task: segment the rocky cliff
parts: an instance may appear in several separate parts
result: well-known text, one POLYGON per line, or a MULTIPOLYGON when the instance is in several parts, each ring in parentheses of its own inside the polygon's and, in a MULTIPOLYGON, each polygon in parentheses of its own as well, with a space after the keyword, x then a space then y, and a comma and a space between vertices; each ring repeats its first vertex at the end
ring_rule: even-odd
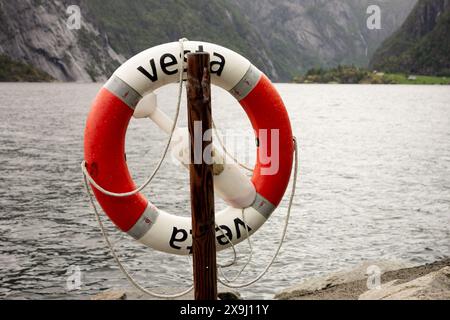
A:
POLYGON ((47 0, 24 0, 18 1, 0 0, 0 53, 19 61, 39 67, 53 77, 65 81, 99 81, 109 76, 120 63, 145 48, 184 37, 194 40, 204 40, 221 44, 237 51, 246 56, 273 79, 279 81, 289 81, 296 75, 312 67, 346 64, 366 65, 377 46, 401 25, 416 0, 399 0, 395 1, 375 0, 197 0, 184 1, 168 0, 162 2, 158 0, 47 0), (382 30, 368 30, 366 23, 368 15, 366 11, 369 4, 378 4, 382 11, 382 30), (78 5, 81 10, 82 23, 80 30, 70 30, 67 26, 68 15, 65 11, 69 5, 78 5))
POLYGON ((389 72, 397 72, 430 75, 450 75, 450 0, 420 0, 419 2, 398 32, 384 42, 380 48, 375 54, 370 64, 373 69, 381 70, 389 72))
POLYGON ((342 64, 352 64, 365 67, 378 46, 400 26, 414 6, 416 0, 387 1, 383 0, 253 0, 233 0, 237 6, 242 7, 242 12, 246 12, 251 22, 259 31, 262 35, 263 42, 269 50, 269 56, 274 57, 273 64, 283 80, 299 74, 313 67, 332 67, 342 64), (367 25, 367 20, 370 15, 366 11, 370 5, 377 5, 381 11, 381 28, 370 30, 367 25))
POLYGON ((79 30, 72 30, 66 26, 69 16, 66 11, 71 4, 85 5, 84 1, 76 1, 72 0, 56 1, 23 0, 19 1, 0 0, 0 53, 22 62, 35 66, 49 74, 54 78, 64 81, 90 81, 103 80, 125 59, 113 51, 109 45, 107 35, 103 33, 89 20, 87 15, 83 17, 83 22, 79 30))
POLYGON ((167 0, 162 4, 157 0, 113 1, 114 5, 104 6, 101 0, 88 1, 89 9, 96 17, 103 30, 109 35, 111 44, 117 51, 129 56, 150 46, 184 37, 191 39, 201 39, 222 44, 243 54, 273 79, 281 81, 286 81, 314 66, 335 66, 339 64, 355 64, 359 66, 367 66, 371 56, 381 42, 397 30, 415 4, 416 0, 265 0, 201 0, 180 2, 175 0, 167 0), (381 8, 381 30, 371 30, 367 29, 367 7, 374 4, 381 8))

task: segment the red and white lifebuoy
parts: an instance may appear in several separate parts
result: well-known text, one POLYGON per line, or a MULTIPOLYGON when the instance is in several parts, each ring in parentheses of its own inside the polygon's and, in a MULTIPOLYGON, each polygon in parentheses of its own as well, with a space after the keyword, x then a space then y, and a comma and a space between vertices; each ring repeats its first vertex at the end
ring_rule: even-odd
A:
MULTIPOLYGON (((247 114, 256 133, 256 141, 260 141, 259 136, 262 131, 266 134, 265 143, 258 143, 257 159, 252 178, 247 184, 235 181, 235 186, 226 174, 237 168, 228 169, 214 179, 220 184, 222 178, 228 186, 224 192, 230 206, 216 215, 216 222, 235 245, 246 238, 245 224, 250 235, 260 228, 278 206, 289 183, 293 160, 294 144, 290 121, 282 99, 268 78, 245 58, 229 49, 210 43, 191 41, 186 41, 183 55, 178 41, 151 48, 130 59, 119 68, 98 93, 87 120, 84 143, 86 167, 93 180, 104 189, 117 193, 130 192, 136 188, 128 169, 125 157, 125 137, 128 125, 137 105, 143 98, 164 85, 177 82, 180 76, 179 59, 190 52, 203 51, 211 54, 211 83, 228 91, 237 99, 247 114), (274 147, 272 141, 277 141, 279 167, 275 172, 267 172, 273 164, 263 162, 259 154, 272 154, 274 147), (242 200, 242 185, 246 185, 246 196, 242 200), (245 219, 241 216, 244 208, 245 219)), ((102 208, 116 226, 142 243, 159 251, 183 255, 190 253, 192 241, 191 234, 191 219, 170 214, 159 209, 141 194, 118 198, 106 195, 94 188, 94 193, 102 208)), ((217 233, 217 250, 225 249, 231 245, 218 228, 217 233)))

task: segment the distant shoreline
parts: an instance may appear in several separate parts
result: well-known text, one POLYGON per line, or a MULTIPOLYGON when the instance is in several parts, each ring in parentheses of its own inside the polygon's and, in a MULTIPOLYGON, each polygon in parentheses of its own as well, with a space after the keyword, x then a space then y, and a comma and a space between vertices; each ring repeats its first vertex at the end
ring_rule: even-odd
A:
MULTIPOLYGON (((360 296, 368 291, 367 284, 367 276, 358 280, 358 271, 354 270, 340 275, 349 279, 345 282, 336 284, 331 282, 328 285, 325 280, 320 283, 325 287, 319 290, 310 290, 306 289, 290 292, 287 290, 275 295, 274 300, 357 300, 360 296)), ((381 286, 397 279, 397 284, 407 283, 419 278, 426 276, 450 266, 450 257, 442 260, 427 264, 413 267, 406 267, 384 272, 381 276, 381 286)), ((91 300, 159 300, 158 298, 154 298, 147 296, 133 288, 123 287, 125 288, 114 288, 102 291, 95 295, 90 297, 91 300)), ((242 299, 240 293, 235 291, 231 291, 223 286, 219 286, 219 290, 222 294, 225 300, 242 299)), ((178 299, 189 300, 194 300, 193 293, 191 292, 178 299)), ((164 293, 182 290, 179 288, 165 288, 164 293)), ((335 274, 331 274, 329 280, 340 278, 335 274)), ((444 290, 442 294, 449 295, 448 291, 444 290)), ((306 284, 305 288, 309 288, 306 284)))
POLYGON ((305 84, 396 84, 419 85, 450 85, 450 76, 441 76, 423 75, 392 73, 388 73, 373 71, 367 69, 354 66, 340 66, 331 69, 315 68, 311 69, 304 75, 295 77, 293 80, 294 83, 305 84))

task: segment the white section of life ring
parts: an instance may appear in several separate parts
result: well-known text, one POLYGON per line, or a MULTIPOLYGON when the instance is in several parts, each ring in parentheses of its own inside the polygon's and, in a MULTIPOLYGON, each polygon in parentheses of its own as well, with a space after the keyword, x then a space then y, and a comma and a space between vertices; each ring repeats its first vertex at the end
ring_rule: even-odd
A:
MULTIPOLYGON (((191 253, 192 240, 191 233, 191 218, 177 216, 158 209, 156 213, 154 208, 149 206, 144 214, 151 216, 157 214, 157 218, 152 226, 138 241, 157 250, 178 255, 186 255, 191 253)), ((216 224, 223 230, 216 228, 216 242, 218 251, 226 249, 232 245, 222 233, 222 231, 226 233, 231 242, 235 245, 246 239, 247 235, 246 226, 248 231, 249 236, 251 235, 263 225, 266 219, 263 215, 251 207, 244 210, 230 207, 226 208, 215 215, 216 224)))
MULTIPOLYGON (((181 57, 181 51, 185 53, 199 51, 209 52, 211 56, 211 82, 233 94, 238 100, 242 99, 254 89, 261 76, 261 72, 246 59, 233 51, 210 43, 190 41, 184 43, 184 51, 178 42, 166 44, 146 50, 127 61, 117 70, 104 87, 134 110, 141 99, 149 95, 150 105, 146 108, 139 110, 136 115, 137 118, 149 117, 153 120, 165 131, 174 135, 173 125, 161 110, 157 108, 156 101, 152 95, 155 90, 169 83, 180 81, 183 75, 179 73, 182 64, 181 57)), ((250 179, 245 176, 237 165, 230 163, 224 170, 217 182, 221 186, 218 193, 224 200, 238 208, 229 207, 216 214, 216 220, 218 225, 227 232, 232 244, 222 235, 224 243, 220 245, 221 230, 217 230, 218 251, 225 249, 233 244, 237 244, 259 229, 276 208, 272 203, 256 192, 255 188, 250 179), (245 180, 240 188, 232 188, 236 183, 240 183, 245 180), (248 234, 243 226, 244 222, 249 226, 248 234)), ((137 240, 148 246, 160 251, 182 255, 189 254, 189 247, 192 240, 190 219, 170 214, 156 208, 149 200, 147 208, 134 225, 127 233, 137 240)), ((89 180, 97 189, 110 196, 125 196, 109 192, 99 187, 85 171, 89 180)), ((133 194, 142 187, 129 194, 133 194)), ((179 100, 177 109, 179 113, 179 100)))
MULTIPOLYGON (((213 158, 215 165, 221 166, 221 171, 214 174, 214 185, 216 194, 228 204, 235 208, 246 208, 251 206, 256 196, 256 191, 254 185, 237 164, 229 157, 227 157, 223 149, 214 145, 213 148, 213 158)), ((157 107, 157 99, 155 93, 150 93, 140 101, 135 110, 134 115, 135 118, 150 118, 160 129, 169 134, 174 122, 157 107)), ((190 142, 189 135, 187 128, 178 128, 174 131, 171 145, 172 149, 171 153, 173 158, 187 168, 190 161, 189 152, 189 146, 190 142)))
MULTIPOLYGON (((180 63, 181 51, 180 46, 178 42, 173 42, 154 47, 146 50, 133 57, 118 68, 114 75, 126 83, 143 97, 147 94, 167 84, 177 82, 179 77, 178 71, 180 63), (147 72, 147 76, 142 72, 139 69, 147 72)), ((210 53, 211 61, 211 79, 212 83, 228 91, 234 88, 249 70, 251 63, 239 54, 221 46, 205 42, 187 41, 183 44, 185 54, 202 50, 202 51, 210 53)))
MULTIPOLYGON (((176 218, 177 222, 172 221, 174 216, 157 209, 149 201, 144 213, 134 227, 128 232, 143 243, 157 249, 161 246, 160 250, 167 252, 163 233, 172 230, 170 243, 172 248, 181 252, 172 252, 176 254, 189 254, 189 238, 190 218, 176 218), (163 232, 154 232, 155 226, 159 226, 163 232), (181 238, 176 237, 181 234, 181 238)), ((219 250, 240 242, 246 238, 240 229, 241 224, 246 235, 253 233, 265 222, 275 208, 268 200, 257 194, 254 202, 251 207, 244 210, 228 208, 217 214, 216 220, 219 227, 215 230, 222 232, 224 228, 228 237, 223 236, 221 241, 217 237, 220 246, 219 250), (246 225, 252 230, 246 231, 246 225), (227 242, 230 238, 232 243, 227 242)), ((126 197, 130 194, 136 194, 152 181, 153 175, 149 177, 146 183, 141 187, 131 192, 125 193, 115 193, 102 188, 93 180, 86 168, 86 162, 83 160, 82 167, 85 185, 103 235, 120 269, 137 289, 145 293, 156 297, 169 298, 178 297, 190 291, 192 287, 178 294, 170 295, 163 295, 151 292, 138 284, 122 265, 107 235, 95 205, 93 197, 89 191, 88 180, 98 190, 113 197, 126 197)), ((223 285, 235 288, 248 286, 259 280, 269 269, 275 260, 280 250, 284 240, 295 193, 296 180, 298 164, 296 143, 294 138, 295 164, 294 179, 285 224, 279 245, 274 255, 266 267, 255 279, 240 285, 232 285, 219 280, 223 285)), ((239 82, 245 82, 245 86, 230 87, 231 92, 238 100, 252 90, 250 79, 259 73, 251 67, 239 82)), ((133 109, 139 99, 131 90, 123 92, 122 100, 133 109)), ((177 117, 179 109, 182 87, 181 82, 177 107, 177 117)), ((165 158, 170 139, 160 162, 165 158)), ((237 276, 240 274, 250 261, 249 259, 237 276)), ((123 89, 119 79, 119 86, 115 89, 123 89)), ((183 49, 183 38, 179 44, 183 49)), ((171 136, 174 132, 174 126, 170 131, 171 136)), ((114 87, 118 81, 112 81, 114 87)), ((163 112, 156 116, 164 116, 163 112)), ((183 75, 180 74, 180 83, 183 75)))
MULTIPOLYGON (((227 157, 222 149, 213 144, 212 159, 217 170, 214 170, 214 185, 215 193, 230 206, 240 209, 250 207, 253 203, 256 197, 256 190, 253 184, 237 164, 227 157)), ((188 168, 190 160, 190 151, 189 147, 190 143, 188 128, 177 128, 174 133, 172 143, 172 157, 174 158, 186 168, 188 168)))

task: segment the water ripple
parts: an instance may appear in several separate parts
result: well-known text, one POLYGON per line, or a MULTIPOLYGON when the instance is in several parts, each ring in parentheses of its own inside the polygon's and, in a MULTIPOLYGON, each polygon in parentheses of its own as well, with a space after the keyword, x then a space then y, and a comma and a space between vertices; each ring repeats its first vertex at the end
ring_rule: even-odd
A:
MULTIPOLYGON (((450 105, 450 91, 447 87, 278 85, 279 89, 287 104, 300 145, 301 173, 290 229, 280 258, 261 282, 243 291, 244 298, 271 298, 275 292, 309 277, 348 267, 365 260, 390 259, 418 263, 429 262, 450 255, 450 105)), ((50 299, 63 298, 84 299, 107 288, 128 286, 104 245, 84 192, 79 165, 83 157, 83 133, 89 106, 100 86, 96 84, 0 84, 0 91, 0 257, 0 297, 19 299, 41 298, 50 299), (83 276, 80 290, 71 291, 68 285, 68 271, 71 266, 79 267, 83 276)), ((191 280, 191 267, 185 258, 158 253, 144 247, 118 232, 106 221, 114 242, 126 265, 146 286, 159 288, 187 286, 191 280)), ((136 183, 143 181, 162 149, 166 137, 149 121, 132 121, 127 138, 127 159, 136 183)), ((188 173, 168 160, 146 193, 160 208, 183 215, 189 212, 188 173)), ((254 237, 255 258, 244 278, 254 277, 268 261, 277 243, 287 203, 285 198, 280 209, 254 237)), ((213 97, 214 115, 221 128, 244 128, 251 132, 249 122, 237 103, 222 91, 216 90, 213 97)), ((174 114, 174 86, 162 89, 160 102, 163 108, 174 114)), ((245 243, 238 247, 242 258, 248 249, 245 243)), ((186 123, 186 115, 184 111, 179 123, 186 123)), ((220 253, 220 259, 229 259, 229 254, 220 253)), ((249 157, 254 156, 254 146, 249 157)))

